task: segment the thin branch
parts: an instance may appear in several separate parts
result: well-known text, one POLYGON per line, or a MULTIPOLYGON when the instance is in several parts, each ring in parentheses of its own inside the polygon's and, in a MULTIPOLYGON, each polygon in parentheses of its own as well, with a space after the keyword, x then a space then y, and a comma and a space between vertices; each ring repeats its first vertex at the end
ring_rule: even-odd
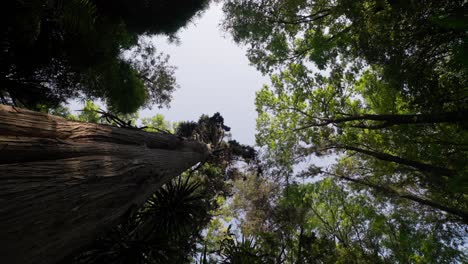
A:
MULTIPOLYGON (((279 18, 275 19, 272 19, 268 17, 266 19, 267 22, 280 24, 295 25, 306 23, 308 23, 316 21, 326 17, 330 15, 330 13, 331 9, 327 8, 328 9, 323 9, 311 14, 306 16, 298 15, 298 19, 288 20, 283 19, 279 18)), ((273 12, 269 11, 268 14, 272 17, 278 17, 278 14, 274 14, 273 12)))
POLYGON ((369 129, 378 129, 385 128, 396 125, 407 124, 424 124, 447 123, 455 123, 468 121, 468 110, 462 110, 458 111, 441 113, 421 114, 398 115, 396 114, 371 114, 355 115, 338 118, 327 118, 311 117, 320 120, 321 122, 310 123, 305 126, 295 129, 298 130, 306 129, 312 127, 320 127, 332 124, 336 125, 353 121, 379 121, 385 123, 378 125, 350 125, 350 127, 369 129))
POLYGON ((461 218, 463 222, 468 223, 468 212, 462 210, 457 208, 449 207, 428 199, 422 198, 418 196, 409 193, 396 190, 389 186, 383 186, 368 182, 368 181, 353 178, 342 175, 335 174, 328 171, 322 171, 322 173, 331 176, 347 181, 366 186, 385 194, 391 197, 396 197, 404 199, 410 200, 419 204, 431 207, 453 215, 455 215, 461 218))

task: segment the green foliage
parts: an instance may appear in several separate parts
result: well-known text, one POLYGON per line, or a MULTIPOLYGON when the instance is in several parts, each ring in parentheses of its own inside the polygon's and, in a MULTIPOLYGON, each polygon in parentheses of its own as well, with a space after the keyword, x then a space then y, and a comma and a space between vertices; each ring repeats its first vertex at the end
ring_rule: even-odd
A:
POLYGON ((164 116, 160 114, 156 114, 156 115, 150 118, 143 118, 141 121, 143 126, 146 126, 145 131, 151 132, 155 132, 166 131, 173 133, 174 132, 172 126, 170 122, 165 120, 164 116))
POLYGON ((280 187, 276 184, 254 173, 247 173, 247 174, 237 178, 233 184, 233 196, 231 204, 228 206, 231 212, 239 222, 239 228, 243 235, 248 236, 252 236, 256 234, 268 231, 271 227, 270 219, 272 216, 276 199, 278 199, 280 187))
POLYGON ((224 120, 220 113, 216 113, 210 117, 206 115, 202 115, 199 119, 197 123, 189 121, 190 122, 183 122, 179 123, 176 131, 176 135, 208 144, 211 144, 214 149, 218 148, 221 143, 222 145, 223 140, 226 135, 225 133, 230 131, 230 127, 229 127, 224 124, 224 120))
POLYGON ((462 260, 464 255, 458 247, 463 241, 462 225, 454 224, 443 225, 437 221, 433 221, 434 214, 421 214, 403 206, 396 206, 388 199, 382 199, 363 192, 355 192, 329 178, 318 182, 306 184, 293 184, 284 188, 278 200, 274 192, 265 192, 270 198, 273 206, 267 210, 262 207, 252 207, 250 203, 236 203, 234 208, 243 207, 244 221, 253 221, 250 223, 261 228, 245 229, 245 225, 241 226, 241 237, 247 234, 243 232, 248 230, 248 238, 237 238, 228 229, 222 239, 217 241, 219 249, 210 252, 229 263, 288 263, 451 263, 462 260), (259 214, 257 211, 270 212, 262 219, 267 225, 260 225, 247 215, 259 214))
POLYGON ((237 42, 247 46, 247 57, 262 73, 271 75, 271 83, 257 92, 257 144, 265 149, 264 155, 267 175, 286 186, 282 199, 277 200, 275 209, 252 205, 263 196, 260 191, 257 198, 251 188, 244 187, 244 192, 234 203, 234 208, 244 207, 240 229, 250 235, 254 233, 256 243, 279 263, 450 263, 464 260, 459 248, 466 248, 466 241, 459 240, 468 218, 467 185, 467 106, 466 27, 466 3, 462 1, 390 1, 370 0, 366 1, 242 0, 228 0, 224 6, 226 17, 223 24, 237 42), (332 161, 324 168, 318 167, 315 161, 324 156, 332 161), (313 184, 299 184, 295 182, 300 176, 306 181, 320 181, 313 184))
POLYGON ((136 71, 128 64, 125 62, 119 61, 105 66, 106 68, 103 75, 98 76, 100 78, 98 85, 102 87, 113 87, 108 91, 105 94, 107 101, 107 105, 111 108, 123 113, 130 113, 134 112, 147 101, 148 95, 143 82, 136 71), (131 97, 131 101, 127 99, 131 97))
POLYGON ((111 116, 120 120, 113 119, 108 115, 111 113, 104 112, 97 103, 87 100, 84 105, 83 109, 79 110, 79 115, 73 115, 70 110, 66 107, 60 106, 53 108, 48 108, 45 106, 43 106, 44 111, 50 114, 60 116, 70 120, 77 121, 92 123, 113 125, 118 126, 122 126, 122 122, 125 122, 125 125, 135 126, 138 118, 138 113, 128 114, 118 114, 111 116))
POLYGON ((147 202, 147 206, 140 213, 146 215, 143 217, 151 218, 154 225, 159 225, 153 228, 160 230, 165 230, 173 236, 181 236, 185 233, 192 232, 193 229, 199 230, 205 223, 209 217, 208 211, 205 207, 209 204, 207 200, 209 197, 202 190, 200 182, 190 182, 188 177, 184 180, 180 179, 176 182, 170 182, 163 188, 154 194, 147 202), (194 228, 193 225, 201 225, 197 228, 194 228))
POLYGON ((220 254, 222 259, 220 263, 227 264, 239 264, 243 263, 262 264, 269 263, 264 260, 261 255, 258 248, 253 239, 243 238, 239 241, 237 239, 233 238, 233 234, 228 233, 225 238, 221 242, 221 252, 220 254))
POLYGON ((223 26, 233 34, 236 41, 249 45, 248 57, 262 72, 271 74, 271 85, 263 87, 257 94, 256 105, 259 116, 257 120, 257 144, 267 147, 266 159, 271 171, 289 180, 296 165, 306 161, 311 157, 338 157, 337 162, 326 171, 327 176, 340 175, 362 180, 381 186, 388 186, 406 194, 416 192, 418 197, 423 199, 427 210, 438 209, 449 213, 455 209, 460 220, 467 219, 468 212, 466 196, 467 170, 466 95, 466 68, 458 62, 457 52, 460 43, 465 43, 466 32, 455 25, 447 26, 434 18, 457 17, 464 4, 460 1, 424 1, 426 5, 416 5, 390 1, 248 1, 233 1, 226 2, 224 9, 228 15, 223 26), (439 205, 429 206, 435 200, 439 205))
POLYGON ((77 119, 82 122, 97 123, 101 123, 101 118, 98 112, 100 108, 99 107, 99 106, 91 101, 86 101, 84 107, 79 114, 77 119))
POLYGON ((54 107, 71 98, 101 99, 116 112, 127 113, 135 112, 141 107, 156 104, 160 106, 167 105, 171 99, 171 94, 177 86, 174 77, 174 67, 168 65, 168 58, 156 53, 155 47, 141 37, 142 34, 173 34, 194 16, 207 7, 209 0, 187 1, 120 1, 110 4, 105 1, 95 0, 47 1, 35 0, 26 2, 20 1, 11 1, 2 6, 1 36, 2 50, 0 54, 0 77, 1 87, 0 92, 2 103, 10 103, 36 109, 38 104, 54 107))
POLYGON ((114 19, 123 22, 127 27, 129 31, 139 34, 165 34, 170 35, 175 33, 181 28, 185 27, 191 20, 195 16, 208 7, 210 1, 202 0, 187 1, 179 0, 170 1, 158 0, 148 1, 140 0, 136 1, 126 0, 119 0, 115 1, 111 4, 104 0, 95 0, 97 7, 114 19))
POLYGON ((38 105, 38 110, 41 112, 46 113, 52 115, 59 116, 65 118, 69 120, 78 120, 78 117, 72 114, 70 109, 67 107, 62 106, 60 105, 54 108, 50 108, 45 105, 38 105))
POLYGON ((409 190, 416 188, 420 189, 423 197, 462 210, 467 217, 466 198, 461 194, 466 192, 465 184, 459 184, 466 181, 466 148, 468 136, 459 121, 463 122, 465 112, 452 112, 440 114, 412 114, 412 109, 400 94, 390 89, 371 72, 364 73, 361 79, 344 91, 330 82, 323 84, 315 83, 313 89, 302 83, 302 75, 294 72, 298 69, 291 64, 290 69, 273 78, 272 87, 265 87, 257 93, 257 108, 259 115, 257 122, 257 143, 268 147, 268 157, 272 164, 291 174, 294 165, 305 160, 309 157, 335 154, 342 155, 331 171, 345 171, 338 174, 365 179, 383 186, 390 184, 409 190))
POLYGON ((315 1, 277 1, 273 0, 265 1, 250 0, 246 1, 231 0, 226 2, 224 8, 227 15, 224 24, 225 29, 232 33, 236 41, 249 46, 247 55, 252 63, 262 72, 269 73, 277 69, 281 70, 294 62, 309 66, 312 64, 320 70, 325 70, 340 79, 344 72, 352 75, 359 74, 366 65, 382 67, 381 77, 392 89, 403 92, 405 99, 427 111, 444 111, 458 108, 465 102, 467 69, 459 52, 466 46, 466 20, 462 15, 466 7, 463 1, 423 1, 418 4, 401 1, 351 1, 343 0, 331 2, 323 0, 315 1))

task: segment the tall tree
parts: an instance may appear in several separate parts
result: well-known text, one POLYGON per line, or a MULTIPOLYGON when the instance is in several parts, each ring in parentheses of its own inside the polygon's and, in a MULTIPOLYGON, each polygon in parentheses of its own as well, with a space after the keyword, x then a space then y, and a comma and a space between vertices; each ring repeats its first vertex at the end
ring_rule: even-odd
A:
POLYGON ((141 205, 160 186, 192 166, 205 160, 210 154, 209 148, 203 143, 184 140, 175 135, 150 133, 135 129, 119 128, 107 125, 70 121, 57 117, 7 106, 0 106, 0 178, 2 182, 0 190, 0 234, 3 242, 0 251, 2 261, 10 263, 55 263, 62 258, 90 242, 104 228, 115 223, 130 207, 141 205))
MULTIPOLYGON (((461 225, 456 223, 445 225, 433 220, 430 216, 411 210, 411 206, 403 205, 396 206, 390 199, 371 195, 365 192, 355 192, 333 179, 326 179, 311 183, 305 184, 293 183, 280 191, 266 193, 272 206, 268 207, 261 205, 252 207, 253 202, 239 203, 233 207, 244 209, 237 219, 242 221, 237 236, 228 229, 224 237, 218 244, 219 249, 210 252, 229 263, 239 263, 234 260, 245 259, 255 263, 387 263, 444 263, 463 262, 466 257, 458 247, 463 244, 464 231, 461 225)), ((250 175, 248 184, 251 188, 252 179, 265 185, 275 184, 266 178, 250 175)), ((246 194, 241 192, 234 194, 242 196, 246 194)))
POLYGON ((328 156, 337 161, 328 172, 334 173, 344 167, 349 175, 342 175, 392 189, 395 185, 404 192, 429 201, 438 201, 443 208, 452 208, 464 215, 468 210, 466 206, 467 180, 467 148, 468 144, 466 96, 467 66, 464 51, 466 44, 466 20, 462 14, 468 6, 462 1, 423 1, 418 4, 401 1, 320 1, 232 0, 225 3, 226 19, 224 25, 237 42, 247 45, 249 60, 262 72, 271 74, 271 85, 263 87, 257 94, 256 105, 259 113, 257 143, 267 148, 267 157, 280 174, 287 177, 293 173, 294 166, 313 157, 328 156))
MULTIPOLYGON (((120 224, 103 233, 94 243, 85 248, 78 255, 74 254, 65 259, 62 263, 189 263, 190 259, 195 256, 197 246, 201 241, 201 234, 215 211, 230 194, 229 179, 235 178, 240 164, 250 163, 255 166, 255 150, 231 140, 224 141, 230 137, 221 114, 217 113, 211 117, 203 115, 198 122, 182 122, 172 126, 159 114, 151 118, 143 119, 142 123, 146 126, 145 130, 154 132, 171 133, 178 135, 202 140, 214 148, 211 157, 167 184, 150 197, 142 207, 129 211, 121 220, 120 224)), ((99 116, 95 116, 97 108, 92 111, 93 105, 88 103, 81 115, 86 112, 85 118, 94 121, 99 120, 99 116)), ((107 118, 113 118, 119 123, 126 124, 117 117, 107 114, 107 118)))
POLYGON ((466 3, 460 0, 452 1, 423 0, 419 2, 370 0, 364 1, 353 1, 343 0, 331 2, 324 0, 305 1, 249 0, 229 0, 224 7, 227 15, 224 25, 232 34, 236 41, 248 45, 248 57, 262 72, 270 72, 293 63, 308 65, 312 64, 320 70, 328 69, 331 76, 336 75, 339 79, 343 73, 354 74, 359 73, 366 65, 377 66, 381 69, 381 78, 395 91, 401 91, 405 99, 421 107, 422 112, 437 112, 463 108, 466 98, 467 67, 465 54, 466 46, 466 3))

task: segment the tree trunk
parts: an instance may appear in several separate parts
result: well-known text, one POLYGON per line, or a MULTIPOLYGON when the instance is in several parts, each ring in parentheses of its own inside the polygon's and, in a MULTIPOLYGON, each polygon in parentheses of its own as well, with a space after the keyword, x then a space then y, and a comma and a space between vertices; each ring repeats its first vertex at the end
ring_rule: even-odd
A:
POLYGON ((403 158, 385 153, 368 150, 348 145, 339 145, 335 148, 339 148, 347 150, 353 151, 367 155, 383 161, 387 161, 412 167, 419 170, 423 172, 430 173, 434 175, 438 175, 450 177, 454 177, 456 174, 456 172, 450 169, 433 165, 412 160, 405 159, 403 158))
POLYGON ((197 163, 206 159, 210 152, 206 145, 195 142, 184 141, 174 135, 149 133, 140 130, 119 128, 105 125, 69 121, 62 118, 7 106, 0 104, 0 263, 55 263, 92 241, 101 231, 115 223, 133 204, 140 205, 156 190, 163 184, 197 163))
POLYGON ((460 217, 462 221, 466 224, 468 224, 468 212, 455 208, 449 207, 434 201, 428 199, 422 198, 412 194, 396 190, 390 187, 383 186, 371 183, 364 180, 358 179, 353 178, 345 176, 328 173, 327 174, 347 181, 352 182, 369 187, 386 195, 392 197, 396 197, 409 200, 425 206, 427 206, 444 212, 450 214, 460 217))
POLYGON ((325 126, 331 124, 340 124, 355 121, 379 121, 383 123, 377 125, 373 125, 368 126, 364 125, 349 125, 352 127, 376 129, 389 127, 394 125, 409 124, 425 124, 448 123, 466 122, 468 119, 468 110, 462 110, 458 111, 441 113, 421 114, 408 114, 404 115, 392 114, 366 114, 353 116, 349 116, 337 118, 323 119, 323 121, 319 123, 310 125, 311 126, 325 126))

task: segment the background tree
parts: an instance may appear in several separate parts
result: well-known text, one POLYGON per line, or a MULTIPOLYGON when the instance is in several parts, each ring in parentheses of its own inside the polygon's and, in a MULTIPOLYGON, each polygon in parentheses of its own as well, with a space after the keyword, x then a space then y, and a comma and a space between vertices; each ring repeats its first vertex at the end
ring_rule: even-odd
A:
MULTIPOLYGON (((236 218, 241 220, 240 230, 235 234, 228 229, 217 243, 219 249, 207 251, 228 263, 235 263, 239 259, 251 259, 260 263, 442 263, 463 262, 466 256, 459 248, 463 243, 464 232, 463 225, 457 224, 446 225, 434 220, 437 216, 431 213, 423 214, 413 211, 410 205, 395 204, 392 200, 382 195, 370 193, 366 191, 356 192, 340 182, 333 179, 326 179, 313 183, 303 184, 295 183, 283 188, 281 192, 268 192, 272 207, 267 209, 263 206, 252 207, 250 202, 233 204, 235 208, 244 209, 236 218), (269 225, 258 225, 257 219, 248 216, 259 215, 269 225), (256 229, 250 225, 264 227, 256 229)), ((266 183, 272 180, 252 175, 247 177, 266 183)), ((244 192, 235 192, 234 197, 239 195, 244 196, 244 192)))
POLYGON ((278 1, 274 0, 260 1, 255 0, 243 1, 227 1, 224 7, 226 13, 225 28, 231 32, 237 42, 249 45, 247 56, 262 72, 270 72, 293 62, 300 63, 312 62, 319 70, 329 69, 331 76, 335 76, 339 80, 344 73, 353 74, 359 73, 365 65, 378 66, 381 71, 380 77, 395 91, 400 91, 406 100, 423 112, 437 112, 460 109, 466 102, 466 56, 462 56, 466 48, 466 21, 463 17, 467 5, 462 1, 424 1, 420 2, 390 1, 328 1, 278 1))
MULTIPOLYGON (((290 70, 284 72, 282 78, 274 78, 272 89, 266 87, 257 94, 257 108, 260 114, 258 121, 259 134, 257 136, 257 143, 268 146, 271 157, 278 166, 288 168, 291 173, 294 164, 304 161, 310 156, 318 156, 334 154, 343 155, 333 170, 338 170, 346 165, 345 173, 340 175, 369 180, 381 186, 393 186, 418 196, 424 197, 461 211, 458 215, 465 219, 467 210, 462 193, 466 193, 464 182, 466 182, 466 131, 456 123, 444 122, 438 123, 434 120, 418 123, 414 122, 423 114, 413 115, 404 113, 404 107, 396 103, 393 111, 398 113, 398 107, 404 114, 366 114, 379 110, 372 99, 382 96, 378 94, 370 96, 364 92, 365 97, 356 91, 362 88, 361 82, 348 89, 349 93, 346 97, 337 97, 337 89, 330 85, 319 86, 307 93, 290 70), (396 123, 388 123, 393 119, 397 119, 396 123), (340 115, 338 119, 329 115, 340 115), (372 120, 362 120, 367 117, 372 120)), ((398 102, 400 99, 385 97, 386 102, 398 102)))
MULTIPOLYGON (((268 225, 258 225, 253 217, 251 223, 258 227, 268 226, 272 231, 255 235, 254 239, 267 255, 276 257, 276 263, 347 263, 354 260, 358 263, 428 263, 465 261, 466 256, 457 251, 460 244, 467 244, 459 239, 466 224, 467 209, 467 107, 466 20, 464 16, 467 6, 463 1, 329 1, 232 0, 225 2, 225 29, 231 33, 235 41, 246 46, 248 59, 263 73, 271 76, 271 84, 263 87, 257 94, 257 144, 265 150, 266 175, 284 185, 283 199, 276 200, 276 214, 267 209, 268 225), (318 167, 315 161, 322 156, 328 158, 328 164, 318 167), (432 247, 443 250, 436 255, 426 250, 432 247), (300 184, 301 177, 314 184, 300 184), (445 229, 443 225, 452 225, 452 230, 445 229), (436 241, 447 241, 438 246, 436 241)), ((246 203, 245 209, 253 203, 246 203)), ((257 208, 262 213, 263 206, 257 208)))
POLYGON ((466 117, 466 65, 462 50, 466 43, 466 24, 461 13, 467 6, 461 1, 424 1, 418 4, 398 1, 227 1, 224 7, 226 13, 225 28, 231 32, 237 42, 248 45, 247 55, 252 63, 262 72, 271 74, 271 85, 265 87, 257 93, 258 129, 257 144, 267 147, 267 158, 280 175, 287 178, 293 173, 294 166, 315 156, 339 156, 336 164, 326 170, 329 176, 340 170, 340 175, 395 189, 430 202, 439 202, 442 207, 455 209, 458 221, 466 217, 467 150, 466 117))

